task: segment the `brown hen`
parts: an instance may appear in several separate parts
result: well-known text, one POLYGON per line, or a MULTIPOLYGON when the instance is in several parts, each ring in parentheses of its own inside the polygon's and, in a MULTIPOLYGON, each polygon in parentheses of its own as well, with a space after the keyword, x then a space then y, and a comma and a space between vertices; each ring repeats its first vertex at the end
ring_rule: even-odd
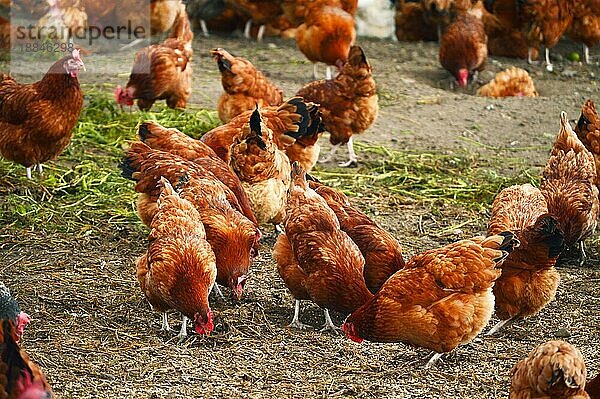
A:
POLYGON ((532 351, 527 358, 522 360, 515 365, 511 372, 512 376, 510 390, 510 399, 546 398, 551 399, 590 399, 584 390, 586 379, 586 368, 583 356, 577 348, 564 341, 549 341, 539 346, 532 351))
MULTIPOLYGON (((273 256, 277 263, 279 274, 297 301, 309 298, 324 310, 326 323, 324 329, 335 329, 329 315, 329 309, 348 315, 372 297, 363 277, 364 261, 359 249, 346 233, 341 230, 339 221, 324 199, 313 191, 307 183, 305 173, 298 163, 293 163, 292 168, 292 181, 288 196, 286 211, 285 234, 279 236, 273 250, 273 256)), ((296 311, 292 325, 298 325, 298 302, 296 302, 296 311)))
POLYGON ((135 99, 140 110, 149 110, 156 100, 166 100, 167 105, 171 108, 185 108, 191 93, 191 82, 192 70, 191 61, 193 53, 192 46, 193 33, 191 29, 185 6, 181 3, 179 12, 168 38, 162 43, 149 46, 142 49, 136 54, 131 74, 125 90, 119 85, 115 91, 115 98, 118 104, 132 107, 135 99))
POLYGON ((299 90, 297 95, 302 96, 305 100, 320 104, 320 110, 325 128, 330 134, 330 141, 334 146, 329 155, 322 162, 328 162, 341 144, 347 144, 350 160, 341 166, 351 166, 357 164, 357 158, 353 148, 352 136, 363 132, 371 126, 377 117, 379 109, 375 82, 372 76, 372 69, 362 49, 358 46, 352 46, 348 59, 338 75, 332 80, 322 80, 309 83, 299 90))
POLYGON ((215 255, 206 239, 206 233, 199 213, 192 203, 180 196, 166 179, 161 178, 162 191, 157 201, 157 211, 150 225, 148 251, 137 260, 137 278, 141 289, 153 309, 163 313, 162 330, 170 331, 166 310, 174 309, 180 312, 183 316, 179 339, 187 336, 187 319, 193 320, 195 331, 201 335, 209 335, 214 328, 213 313, 210 308, 208 295, 215 282, 217 272, 215 255))
POLYGON ((600 119, 598 115, 593 101, 588 99, 583 106, 581 114, 574 130, 578 137, 586 148, 594 157, 596 168, 596 186, 600 188, 600 119))
POLYGON ((467 13, 459 15, 448 27, 441 38, 439 53, 439 60, 442 66, 455 77, 459 86, 466 87, 471 76, 475 81, 477 72, 484 69, 487 58, 487 36, 485 32, 483 23, 480 17, 467 13))
POLYGON ((495 283, 494 290, 496 315, 502 321, 489 331, 487 335, 493 334, 510 321, 530 316, 536 314, 554 298, 560 279, 559 275, 554 266, 563 248, 563 235, 559 228, 557 219, 548 214, 547 204, 540 190, 528 184, 513 186, 500 191, 492 206, 492 213, 487 234, 494 235, 507 230, 515 233, 520 242, 520 246, 512 251, 501 265, 502 273, 495 283))
POLYGON ((583 241, 595 231, 600 206, 598 196, 598 189, 595 184, 597 175, 593 156, 584 146, 572 129, 564 112, 561 115, 561 128, 558 134, 549 159, 544 169, 540 188, 546 200, 549 213, 556 217, 564 234, 565 248, 576 244, 580 245, 581 255, 580 262, 584 263, 586 258, 583 241))
POLYGON ((220 98, 217 106, 219 117, 224 123, 228 123, 231 119, 245 111, 252 110, 258 105, 259 107, 266 106, 279 106, 283 101, 283 92, 266 78, 264 74, 255 68, 251 62, 241 57, 234 57, 222 48, 216 48, 211 51, 212 56, 217 62, 221 76, 222 85, 225 92, 220 98))
POLYGON ((83 106, 83 94, 80 88, 78 78, 79 70, 85 67, 78 50, 74 50, 72 54, 64 57, 52 65, 41 80, 32 84, 20 84, 8 75, 0 73, 0 154, 6 159, 27 167, 27 177, 31 180, 31 167, 36 165, 41 174, 43 163, 57 158, 70 143, 72 131, 76 124, 83 106))
POLYGON ((487 325, 493 312, 494 304, 492 286, 501 273, 498 267, 514 247, 519 245, 513 233, 504 233, 486 238, 481 237, 460 241, 413 256, 402 269, 387 280, 376 295, 347 318, 342 328, 349 338, 359 343, 365 340, 376 342, 402 342, 439 352, 427 363, 428 367, 434 364, 443 352, 449 352, 461 344, 469 342, 487 325))

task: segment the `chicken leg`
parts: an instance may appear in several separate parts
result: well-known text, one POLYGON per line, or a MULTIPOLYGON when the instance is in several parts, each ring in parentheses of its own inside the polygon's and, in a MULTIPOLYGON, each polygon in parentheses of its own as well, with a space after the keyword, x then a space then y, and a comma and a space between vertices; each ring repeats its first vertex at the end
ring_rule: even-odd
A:
POLYGON ((163 312, 162 314, 162 318, 161 331, 172 331, 168 323, 168 316, 167 312, 163 312))
POLYGON ((358 163, 357 157, 353 147, 353 139, 351 136, 347 144, 347 145, 349 156, 349 161, 348 161, 344 163, 340 163, 339 166, 344 167, 355 167, 359 164, 358 163))
POLYGON ((324 327, 320 330, 320 332, 333 331, 339 330, 338 329, 334 324, 330 317, 328 309, 324 309, 324 313, 325 321, 324 327))
POLYGON ((43 167, 41 163, 36 165, 38 166, 36 167, 37 171, 40 175, 43 174, 43 167))
POLYGON ((216 282, 213 284, 212 291, 212 292, 219 296, 223 301, 225 299, 224 296, 221 291, 216 282))
POLYGON ((340 144, 337 144, 333 146, 329 152, 325 157, 318 161, 320 163, 326 163, 330 162, 340 146, 340 144))
POLYGON ((580 241, 580 254, 579 265, 580 267, 584 265, 586 260, 587 260, 587 256, 585 252, 585 246, 583 241, 580 241))
POLYGON ((251 33, 252 20, 250 18, 245 25, 244 32, 244 37, 248 39, 252 38, 251 37, 250 33, 251 33))
POLYGON ((429 369, 433 367, 438 361, 441 358, 442 354, 443 353, 435 353, 430 359, 425 366, 425 369, 429 369))
POLYGON ((262 42, 265 30, 266 30, 266 25, 262 24, 264 25, 260 25, 257 35, 257 40, 258 42, 262 42))
POLYGON ((484 335, 489 336, 490 336, 501 330, 505 325, 511 322, 514 319, 510 318, 509 319, 500 321, 489 331, 484 335))
POLYGON ((553 70, 553 65, 550 60, 550 50, 546 46, 545 51, 546 69, 547 71, 552 72, 553 70))
POLYGON ((27 167, 26 170, 26 175, 28 180, 31 180, 32 178, 32 169, 31 167, 27 167))
POLYGON ((187 323, 188 319, 186 316, 182 316, 182 323, 180 331, 177 337, 180 339, 187 337, 187 323))
POLYGON ((299 321, 300 304, 300 300, 296 299, 295 302, 294 316, 292 322, 287 326, 291 328, 303 329, 308 327, 309 326, 304 324, 299 321))
POLYGON ((209 37, 209 34, 206 22, 206 21, 202 19, 198 22, 200 22, 200 27, 202 32, 204 36, 205 37, 209 37))

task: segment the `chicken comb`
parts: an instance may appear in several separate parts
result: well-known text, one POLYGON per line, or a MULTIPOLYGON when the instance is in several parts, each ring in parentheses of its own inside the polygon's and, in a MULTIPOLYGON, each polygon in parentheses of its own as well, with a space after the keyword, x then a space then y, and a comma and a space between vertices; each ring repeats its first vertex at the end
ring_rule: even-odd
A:
POLYGON ((81 58, 80 51, 79 49, 74 49, 72 52, 72 58, 78 61, 83 62, 81 58))

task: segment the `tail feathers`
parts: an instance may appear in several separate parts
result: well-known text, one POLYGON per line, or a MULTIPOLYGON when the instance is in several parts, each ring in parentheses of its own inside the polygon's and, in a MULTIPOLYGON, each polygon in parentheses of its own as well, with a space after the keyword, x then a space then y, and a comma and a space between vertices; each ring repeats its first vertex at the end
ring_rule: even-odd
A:
POLYGON ((138 130, 138 134, 142 142, 146 142, 153 134, 151 127, 151 122, 144 122, 139 126, 138 130))
POLYGON ((293 112, 301 117, 294 122, 294 129, 287 130, 284 134, 293 138, 302 144, 307 145, 312 145, 318 140, 320 132, 321 133, 325 131, 318 105, 311 102, 305 102, 302 97, 295 97, 282 104, 277 111, 287 110, 288 112, 291 105, 293 108, 293 112))
POLYGON ((191 43, 193 38, 193 34, 190 23, 185 4, 181 3, 179 9, 178 14, 172 27, 169 37, 182 41, 186 43, 191 43))
POLYGON ((323 184, 320 180, 313 176, 307 173, 306 176, 306 180, 309 181, 314 182, 319 184, 323 184))
POLYGON ((590 127, 589 125, 598 123, 598 115, 593 101, 588 99, 582 108, 582 112, 576 126, 575 130, 577 134, 590 131, 590 127))
POLYGON ((499 257, 494 259, 495 262, 499 262, 503 260, 516 248, 521 244, 514 233, 509 231, 505 231, 496 235, 487 237, 481 241, 480 245, 485 248, 489 248, 497 250, 502 251, 502 255, 499 257))
POLYGON ((563 250, 564 244, 564 235, 560 228, 558 220, 552 216, 547 214, 539 217, 534 226, 535 230, 539 232, 540 238, 548 247, 548 258, 557 258, 563 250))
POLYGON ((552 150, 551 155, 557 155, 559 151, 567 152, 570 150, 574 150, 575 153, 587 152, 587 150, 576 134, 573 130, 567 118, 567 114, 565 112, 561 112, 561 127, 552 150))
POLYGON ((140 171, 141 164, 145 158, 145 156, 150 149, 145 143, 137 142, 132 144, 125 157, 118 166, 121 170, 121 177, 131 180, 136 180, 135 173, 140 171))
POLYGON ((266 150, 267 146, 262 136, 261 116, 257 106, 250 118, 250 129, 251 133, 246 140, 247 143, 253 143, 257 145, 261 150, 266 150))

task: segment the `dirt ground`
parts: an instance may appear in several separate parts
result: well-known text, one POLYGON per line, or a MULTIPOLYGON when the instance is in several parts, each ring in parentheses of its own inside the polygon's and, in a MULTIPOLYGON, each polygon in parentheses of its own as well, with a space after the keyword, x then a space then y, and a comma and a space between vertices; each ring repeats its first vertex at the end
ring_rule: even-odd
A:
MULTIPOLYGON (((583 268, 566 261, 559 268, 562 279, 557 296, 539 315, 516 323, 495 337, 482 337, 446 356, 432 371, 422 368, 431 352, 399 344, 356 344, 338 334, 318 332, 324 318, 317 306, 303 302, 301 320, 315 328, 301 331, 286 328, 292 316, 293 300, 277 274, 270 252, 275 239, 269 236, 262 245, 260 258, 254 265, 244 301, 212 299, 212 308, 218 316, 215 333, 208 337, 193 336, 181 343, 159 331, 160 316, 150 310, 135 281, 134 260, 144 249, 145 237, 124 226, 103 234, 78 237, 47 233, 41 225, 36 231, 0 231, 0 279, 13 288, 22 307, 34 318, 24 337, 24 346, 46 371, 58 398, 252 398, 275 397, 437 398, 483 398, 508 397, 510 368, 536 346, 550 339, 565 339, 579 347, 587 360, 589 376, 600 373, 600 274, 597 246, 589 245, 592 259, 583 268)), ((560 111, 566 111, 571 119, 577 118, 585 98, 599 99, 599 65, 583 66, 558 61, 554 73, 544 72, 541 67, 527 67, 524 61, 492 58, 480 79, 487 81, 498 71, 512 64, 530 69, 541 97, 534 99, 486 99, 448 90, 447 75, 437 63, 437 43, 405 43, 360 39, 378 82, 381 108, 377 123, 357 140, 401 150, 423 149, 447 153, 466 150, 484 157, 490 155, 526 158, 534 169, 543 166, 558 128, 560 111)), ((195 40, 193 107, 214 108, 221 89, 218 71, 207 51, 218 46, 250 59, 290 96, 312 77, 312 67, 291 41, 268 38, 261 44, 238 37, 213 36, 195 40)), ((430 234, 436 222, 423 207, 409 205, 388 209, 384 198, 370 206, 381 206, 375 218, 398 238, 408 255, 457 238, 430 234)), ((107 91, 126 82, 133 53, 108 56, 95 55, 85 58, 89 73, 80 76, 82 83, 105 83, 107 91)), ((457 235, 475 235, 485 230, 484 223, 470 223, 457 235)), ((449 209, 454 218, 484 220, 486 216, 449 209)), ((562 42, 556 53, 567 54, 576 47, 562 42)), ((179 328, 178 314, 170 315, 171 326, 179 328)), ((340 150, 337 161, 345 161, 346 153, 340 150)), ((500 173, 512 173, 500 165, 500 173)))

